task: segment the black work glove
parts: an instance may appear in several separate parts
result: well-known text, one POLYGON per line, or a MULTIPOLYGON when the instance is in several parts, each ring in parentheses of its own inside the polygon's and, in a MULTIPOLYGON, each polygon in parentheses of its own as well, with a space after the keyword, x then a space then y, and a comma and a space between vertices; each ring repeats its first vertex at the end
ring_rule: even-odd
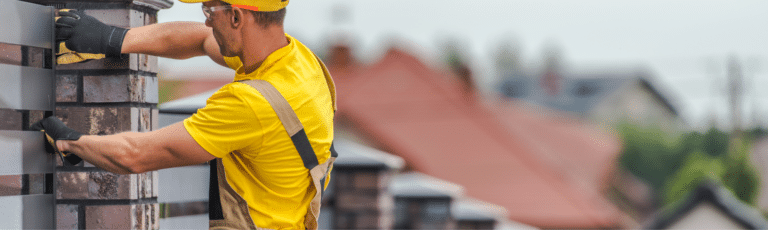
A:
POLYGON ((47 140, 46 145, 46 150, 50 153, 57 153, 61 157, 63 162, 67 162, 73 165, 80 163, 82 159, 74 154, 59 151, 56 145, 56 141, 61 140, 78 140, 82 135, 82 134, 64 125, 62 121, 52 115, 31 125, 30 130, 39 130, 44 132, 47 140))
POLYGON ((109 57, 120 57, 123 41, 128 29, 106 25, 93 17, 76 11, 59 11, 60 18, 56 21, 56 41, 64 41, 67 48, 73 51, 81 53, 85 53, 104 54, 109 57))

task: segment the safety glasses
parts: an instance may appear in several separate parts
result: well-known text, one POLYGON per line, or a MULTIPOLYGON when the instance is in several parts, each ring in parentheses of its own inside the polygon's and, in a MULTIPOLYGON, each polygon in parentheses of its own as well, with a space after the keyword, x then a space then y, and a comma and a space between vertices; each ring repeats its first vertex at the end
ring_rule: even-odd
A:
POLYGON ((202 7, 202 10, 207 20, 210 19, 211 14, 216 11, 228 9, 232 9, 232 6, 230 5, 216 6, 210 7, 206 7, 204 4, 202 7))

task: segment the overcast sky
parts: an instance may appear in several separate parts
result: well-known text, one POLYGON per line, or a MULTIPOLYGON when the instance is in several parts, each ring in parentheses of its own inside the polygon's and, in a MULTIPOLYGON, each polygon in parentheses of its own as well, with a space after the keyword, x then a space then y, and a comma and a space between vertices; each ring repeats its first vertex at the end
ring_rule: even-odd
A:
MULTIPOLYGON (((288 7, 285 30, 309 46, 317 49, 326 46, 333 31, 343 30, 352 32, 359 53, 366 60, 374 60, 393 38, 406 43, 428 62, 435 62, 439 57, 439 46, 449 36, 464 45, 479 76, 478 80, 486 89, 495 79, 490 57, 501 42, 513 42, 520 47, 522 59, 527 63, 538 63, 547 44, 556 44, 562 50, 564 61, 572 67, 590 66, 623 67, 646 66, 654 72, 659 83, 671 92, 684 118, 696 126, 702 126, 713 113, 725 122, 727 115, 725 66, 728 57, 736 57, 743 64, 747 84, 744 117, 749 121, 754 116, 762 123, 768 123, 768 92, 762 89, 768 82, 768 1, 654 0, 494 0, 474 1, 442 0, 390 0, 382 1, 360 0, 293 0, 288 7), (347 12, 348 17, 341 23, 333 23, 333 11, 347 12)), ((160 11, 159 21, 204 21, 200 5, 176 2, 171 9, 160 11)), ((192 60, 180 61, 161 60, 161 68, 219 68, 203 57, 192 60)))

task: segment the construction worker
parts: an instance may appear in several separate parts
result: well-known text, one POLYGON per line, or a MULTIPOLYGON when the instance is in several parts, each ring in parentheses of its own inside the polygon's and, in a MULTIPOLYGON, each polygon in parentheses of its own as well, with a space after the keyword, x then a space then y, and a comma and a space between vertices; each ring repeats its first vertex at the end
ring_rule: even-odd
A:
POLYGON ((210 228, 251 229, 317 229, 321 191, 326 187, 336 154, 332 147, 335 104, 335 91, 333 83, 324 65, 306 46, 284 32, 283 22, 289 0, 180 0, 189 3, 202 2, 202 10, 207 18, 205 24, 189 22, 172 22, 127 29, 108 26, 92 17, 76 11, 59 12, 57 38, 65 43, 69 50, 84 53, 102 53, 109 57, 127 53, 140 53, 179 59, 207 55, 215 62, 236 70, 233 82, 224 86, 208 99, 206 106, 184 121, 150 132, 142 133, 126 132, 113 135, 84 135, 67 127, 55 117, 49 117, 32 125, 33 129, 44 131, 52 150, 69 160, 78 157, 108 171, 121 174, 138 173, 166 168, 211 162, 210 210, 210 228))

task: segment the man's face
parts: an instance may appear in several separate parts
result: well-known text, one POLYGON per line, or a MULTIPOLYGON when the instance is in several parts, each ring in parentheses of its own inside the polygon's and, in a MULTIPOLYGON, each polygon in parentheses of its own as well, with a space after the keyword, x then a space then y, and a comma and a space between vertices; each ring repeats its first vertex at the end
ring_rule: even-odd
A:
MULTIPOLYGON (((231 10, 226 9, 224 10, 218 10, 211 12, 210 16, 206 20, 205 24, 213 29, 213 34, 220 49, 221 54, 228 57, 237 56, 233 48, 234 42, 232 38, 232 32, 230 22, 231 10)), ((221 6, 225 5, 219 0, 214 0, 212 1, 204 2, 203 5, 207 7, 221 6)))

